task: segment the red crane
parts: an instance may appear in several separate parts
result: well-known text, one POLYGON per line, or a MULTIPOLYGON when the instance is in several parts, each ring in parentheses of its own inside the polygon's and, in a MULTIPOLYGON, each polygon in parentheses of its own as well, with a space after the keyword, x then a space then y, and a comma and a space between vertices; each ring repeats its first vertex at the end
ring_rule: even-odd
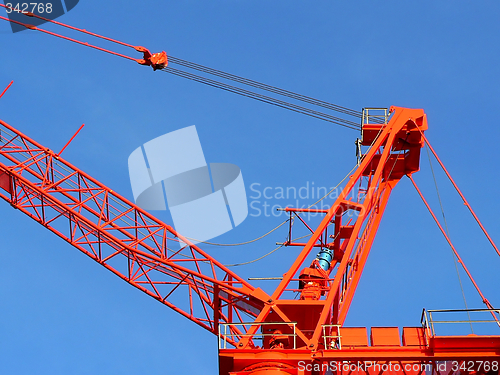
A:
MULTIPOLYGON (((312 233, 306 243, 293 241, 291 225, 289 239, 284 245, 302 247, 301 251, 272 294, 256 288, 170 227, 68 162, 0 119, 0 197, 132 285, 219 337, 219 362, 221 374, 316 374, 361 372, 370 374, 383 373, 418 374, 429 371, 441 374, 460 373, 498 373, 500 353, 500 336, 440 336, 435 334, 432 312, 423 312, 421 326, 403 328, 402 339, 398 327, 371 328, 369 341, 366 328, 344 327, 344 322, 391 192, 405 175, 416 185, 411 175, 419 170, 420 151, 426 143, 427 118, 423 110, 392 107, 382 120, 365 111, 363 116, 360 161, 334 204, 328 210, 284 208, 312 233), (324 215, 316 230, 300 215, 309 211, 324 215), (180 244, 180 250, 171 249, 180 244)), ((152 55, 143 48, 145 65, 161 68, 167 63, 165 53, 152 55), (154 56, 162 61, 151 62, 154 56)), ((499 310, 494 309, 475 283, 465 265, 458 259, 471 279, 497 324, 499 310)))

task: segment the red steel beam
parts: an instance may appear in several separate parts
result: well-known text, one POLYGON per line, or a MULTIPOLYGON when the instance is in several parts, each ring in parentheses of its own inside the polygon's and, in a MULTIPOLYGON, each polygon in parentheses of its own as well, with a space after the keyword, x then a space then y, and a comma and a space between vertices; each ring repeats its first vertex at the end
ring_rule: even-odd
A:
MULTIPOLYGON (((489 309, 493 310, 494 308, 489 301, 484 295, 477 284, 469 270, 466 266, 446 232, 438 220, 427 201, 421 192, 417 185, 412 176, 408 176, 419 195, 428 210, 448 243, 457 259, 468 276, 476 290, 480 296, 483 302, 487 307, 489 309)), ((500 322, 496 314, 492 310, 491 314, 497 323, 500 323, 500 322)))
MULTIPOLYGON (((261 290, 254 287, 171 228, 63 159, 51 151, 0 120, 0 197, 83 252, 96 261, 132 285, 217 335, 217 325, 214 321, 214 315, 223 322, 229 322, 228 317, 234 309, 234 316, 253 317, 269 297, 261 290), (180 295, 184 302, 169 302, 175 295, 178 300, 180 295), (172 250, 171 246, 180 246, 179 250, 172 250), (219 295, 213 296, 216 288, 219 295)), ((234 329, 235 338, 244 333, 234 329)))
POLYGON ((366 125, 372 131, 378 126, 379 130, 369 149, 333 206, 327 210, 317 210, 325 216, 272 296, 253 286, 168 226, 22 133, 0 120, 0 197, 69 243, 130 284, 213 333, 217 334, 221 324, 229 325, 230 336, 225 340, 236 349, 220 349, 221 374, 257 374, 269 367, 272 374, 321 374, 325 372, 300 371, 298 361, 311 364, 335 360, 349 361, 366 360, 393 362, 462 358, 483 359, 500 355, 500 337, 429 337, 423 345, 384 347, 367 345, 338 350, 330 350, 322 344, 324 324, 343 324, 367 259, 391 192, 400 179, 417 171, 423 133, 427 128, 424 111, 392 107, 393 116, 387 125, 366 125), (298 274, 314 248, 329 246, 337 252, 330 269, 324 272, 323 296, 316 300, 291 300, 285 292, 298 289, 290 285, 298 280, 298 274), (297 348, 270 348, 267 341, 260 348, 255 345, 257 332, 266 324, 293 323, 297 348), (333 243, 327 243, 327 230, 333 224, 333 243), (357 198, 348 198, 360 185, 364 194, 357 194, 357 198), (351 210, 355 216, 345 221, 342 214, 351 210), (174 251, 171 244, 180 247, 174 251), (253 320, 253 327, 247 324, 253 320))
MULTIPOLYGON (((268 322, 274 315, 280 321, 287 322, 300 321, 303 314, 312 314, 307 323, 297 323, 296 330, 298 337, 303 341, 299 344, 311 350, 321 349, 322 325, 327 324, 343 324, 360 278, 381 219, 392 189, 405 174, 410 174, 418 170, 420 150, 423 145, 421 133, 428 128, 424 111, 394 107, 390 109, 393 114, 388 124, 366 125, 378 135, 365 146, 372 146, 363 157, 359 166, 353 173, 334 204, 327 211, 321 223, 316 229, 272 295, 270 301, 261 311, 255 322, 260 323, 268 322), (333 272, 335 276, 330 280, 326 274, 324 280, 326 292, 322 298, 317 301, 298 301, 283 295, 285 291, 296 290, 290 284, 296 280, 301 267, 305 267, 313 249, 328 246, 323 242, 329 226, 333 223, 335 227, 334 246, 339 246, 338 252, 344 254, 335 260, 327 273, 333 272), (355 212, 353 223, 348 223, 351 229, 347 238, 342 239, 337 236, 342 230, 343 213, 348 210, 355 212), (357 194, 357 202, 348 198, 363 181, 365 194, 357 194)), ((260 327, 256 325, 249 330, 248 335, 237 345, 245 349, 260 327)), ((286 208, 287 212, 294 212, 295 208, 286 208)))
POLYGON ((485 235, 495 250, 500 257, 500 251, 487 231, 476 214, 467 200, 450 174, 437 154, 426 137, 422 135, 425 142, 445 173, 460 196, 464 203, 471 213, 485 235))
POLYGON ((2 4, 0 6, 12 12, 16 12, 21 13, 28 17, 32 17, 70 29, 79 32, 121 45, 132 48, 139 52, 143 53, 143 59, 139 59, 135 58, 103 48, 97 46, 86 42, 84 42, 42 29, 30 24, 14 20, 6 17, 0 16, 2 20, 20 25, 29 29, 38 31, 63 39, 82 45, 102 51, 110 54, 134 61, 142 65, 152 66, 154 70, 161 69, 168 65, 168 59, 165 51, 153 54, 147 49, 141 46, 135 46, 82 29, 55 21, 30 12, 24 12, 16 11, 13 7, 2 4))

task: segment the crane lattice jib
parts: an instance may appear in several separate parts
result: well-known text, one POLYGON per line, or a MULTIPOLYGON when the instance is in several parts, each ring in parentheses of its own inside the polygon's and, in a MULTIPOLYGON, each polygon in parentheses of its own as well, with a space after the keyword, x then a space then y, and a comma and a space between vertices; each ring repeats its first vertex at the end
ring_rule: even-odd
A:
MULTIPOLYGON (((0 119, 0 196, 14 207, 44 226, 132 285, 213 333, 217 333, 219 322, 236 322, 240 319, 246 320, 257 315, 268 297, 263 291, 252 286, 174 230, 63 159, 52 151, 24 135, 0 119)), ((236 327, 232 332, 235 339, 241 335, 236 327)))
MULTIPOLYGON (((12 205, 61 237, 108 269, 139 289, 217 335, 221 323, 230 325, 226 341, 241 348, 254 347, 253 335, 259 330, 259 324, 277 318, 282 322, 298 322, 303 314, 313 314, 317 318, 307 319, 308 323, 294 325, 299 345, 317 349, 324 323, 342 324, 352 299, 391 190, 401 177, 418 170, 419 156, 422 145, 421 132, 428 128, 423 110, 413 110, 395 107, 389 124, 364 124, 363 129, 363 144, 371 146, 333 206, 323 212, 326 216, 305 245, 290 241, 287 245, 303 245, 303 249, 272 296, 252 286, 174 230, 63 159, 57 154, 27 137, 0 119, 0 196, 12 205), (299 276, 298 271, 312 250, 318 247, 332 251, 333 256, 331 268, 318 276, 318 267, 308 267, 309 271, 299 276), (294 288, 291 284, 307 285, 311 279, 320 289, 320 298, 311 298, 307 287, 294 288), (346 198, 363 180, 366 186, 362 195, 359 189, 356 200, 346 198), (300 302, 287 298, 286 291, 301 292, 304 298, 300 302), (342 223, 346 211, 355 211, 355 223, 342 223), (332 223, 334 241, 328 243, 328 233, 332 223), (258 324, 248 327, 238 324, 250 321, 258 324), (335 277, 328 276, 335 270, 335 277)), ((296 214, 300 213, 300 209, 287 209, 296 214)))
MULTIPOLYGON (((286 246, 300 246, 302 250, 272 295, 254 287, 174 230, 63 159, 56 153, 32 140, 0 119, 0 197, 132 285, 218 336, 220 374, 295 374, 301 365, 330 364, 334 361, 390 361, 402 367, 442 358, 488 360, 500 355, 500 336, 435 336, 426 319, 422 327, 403 328, 403 345, 399 344, 398 328, 372 328, 372 346, 367 345, 365 337, 353 328, 342 327, 391 192, 400 179, 419 170, 420 151, 423 146, 427 122, 423 110, 393 107, 389 123, 363 124, 361 144, 368 147, 334 204, 328 209, 285 208, 312 233, 306 244, 294 241, 292 227, 286 246), (312 211, 325 215, 316 230, 301 214, 312 211), (315 259, 312 251, 320 250, 315 259)), ((422 374, 413 368, 404 374, 422 374)))

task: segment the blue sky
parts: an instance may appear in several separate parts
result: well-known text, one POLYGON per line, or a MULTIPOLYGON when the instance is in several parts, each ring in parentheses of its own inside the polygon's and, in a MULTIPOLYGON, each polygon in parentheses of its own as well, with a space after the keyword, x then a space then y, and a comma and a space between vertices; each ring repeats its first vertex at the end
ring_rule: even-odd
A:
MULTIPOLYGON (((426 109, 429 123, 428 137, 494 239, 500 240, 497 214, 499 210, 497 167, 500 160, 494 141, 500 134, 496 121, 496 111, 500 97, 498 1, 417 1, 350 2, 328 1, 146 1, 140 2, 83 0, 59 21, 174 56, 352 108, 395 105, 426 109)), ((249 186, 275 187, 335 186, 354 165, 357 132, 166 74, 110 55, 35 32, 11 33, 8 23, 0 23, 0 88, 14 80, 14 85, 0 101, 1 118, 52 150, 60 149, 83 122, 86 126, 63 155, 66 159, 124 196, 133 199, 126 165, 129 154, 140 145, 160 135, 195 124, 208 162, 229 162, 241 167, 250 202, 257 199, 249 186)), ((0 372, 14 374, 137 374, 192 373, 217 374, 217 338, 122 281, 7 204, 0 202, 1 253, 0 272, 0 372)), ((421 309, 460 308, 464 306, 451 251, 408 180, 402 180, 392 195, 346 323, 351 326, 419 326, 421 309)), ((484 292, 494 306, 500 306, 497 277, 500 261, 434 162, 452 239, 484 292)), ((259 242, 230 250, 207 246, 206 250, 225 263, 249 261, 266 253, 287 236, 284 227, 259 242)), ((280 276, 292 262, 299 249, 283 248, 261 262, 236 269, 244 277, 280 276)), ((285 217, 249 216, 238 228, 215 239, 226 244, 256 238, 281 222, 285 217)), ((420 172, 414 176, 436 211, 440 212, 427 157, 423 151, 420 172)), ((462 279, 469 307, 484 307, 462 272, 462 279)), ((267 203, 287 205, 295 202, 273 198, 267 203)), ((272 291, 272 281, 260 286, 272 291)), ((50 24, 47 30, 61 30, 50 24)))

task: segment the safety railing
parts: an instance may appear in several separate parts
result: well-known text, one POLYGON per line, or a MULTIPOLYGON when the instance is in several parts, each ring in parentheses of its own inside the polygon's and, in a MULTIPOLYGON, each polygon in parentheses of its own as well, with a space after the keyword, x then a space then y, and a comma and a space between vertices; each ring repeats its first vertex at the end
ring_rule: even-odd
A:
MULTIPOLYGON (((453 331, 456 332, 461 329, 456 328, 457 325, 464 327, 465 325, 470 326, 471 333, 482 333, 486 330, 481 328, 477 325, 480 324, 484 327, 486 324, 490 324, 489 328, 494 324, 500 328, 500 323, 493 317, 497 313, 497 320, 500 315, 500 310, 496 309, 459 309, 437 310, 429 310, 423 309, 421 320, 421 323, 427 336, 436 336, 436 326, 442 327, 444 325, 448 325, 449 328, 454 324, 453 331), (439 318, 444 315, 448 316, 444 318, 439 318)), ((442 333, 444 332, 438 332, 438 334, 442 333)))
POLYGON ((336 349, 340 350, 342 348, 341 341, 341 335, 340 330, 341 326, 337 324, 331 324, 322 326, 323 330, 323 335, 324 345, 325 349, 336 349))
POLYGON ((219 324, 219 331, 218 336, 219 340, 219 349, 227 349, 228 341, 238 341, 244 338, 249 338, 252 340, 259 340, 263 343, 266 338, 270 338, 274 336, 287 337, 291 337, 293 349, 296 349, 297 343, 296 327, 297 323, 295 322, 264 322, 260 323, 223 323, 219 324), (280 332, 278 335, 275 331, 276 326, 286 326, 292 329, 292 333, 280 332), (258 331, 254 334, 241 333, 241 331, 246 332, 253 326, 259 326, 258 331), (238 327, 242 328, 238 331, 233 329, 238 327), (265 328, 267 327, 273 327, 271 328, 265 328))
POLYGON ((362 120, 361 124, 362 126, 366 124, 374 123, 378 123, 387 124, 389 116, 389 112, 388 108, 363 108, 362 113, 362 120))

